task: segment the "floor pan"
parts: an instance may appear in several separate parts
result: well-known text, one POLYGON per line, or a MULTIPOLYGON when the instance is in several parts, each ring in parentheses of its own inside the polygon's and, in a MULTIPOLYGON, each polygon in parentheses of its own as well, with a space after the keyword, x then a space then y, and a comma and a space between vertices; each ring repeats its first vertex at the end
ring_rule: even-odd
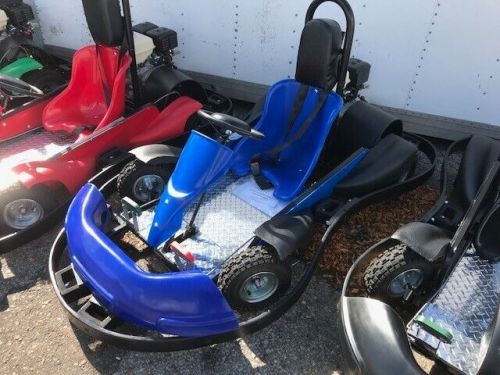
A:
POLYGON ((473 249, 469 249, 453 272, 443 288, 418 314, 437 323, 452 333, 453 337, 450 344, 445 343, 423 330, 416 323, 411 322, 408 327, 409 334, 412 339, 422 342, 427 346, 435 350, 437 357, 444 362, 465 374, 476 374, 482 360, 480 350, 481 342, 496 314, 500 289, 500 264, 487 261, 478 256, 473 249))
POLYGON ((40 128, 15 138, 11 140, 0 143, 0 164, 3 166, 14 166, 26 162, 41 161, 46 160, 61 152, 66 150, 69 146, 73 145, 78 137, 64 132, 50 132, 40 128))
MULTIPOLYGON (((195 225, 198 231, 194 236, 182 242, 181 247, 195 256, 195 267, 202 269, 205 273, 212 277, 219 273, 220 267, 227 258, 253 240, 255 229, 271 218, 270 214, 262 211, 238 197, 235 193, 236 189, 241 190, 242 183, 248 183, 248 178, 240 179, 233 175, 227 175, 214 187, 207 192, 196 218, 195 225)), ((139 233, 143 239, 147 237, 154 215, 154 208, 142 214, 138 219, 139 233)), ((195 206, 193 203, 184 216, 183 230, 192 218, 195 206)), ((280 208, 285 202, 277 202, 276 209, 280 208)), ((257 198, 258 204, 262 205, 262 195, 257 198)), ((272 191, 266 191, 268 197, 272 196, 272 191)), ((270 203, 274 203, 270 197, 270 203)))

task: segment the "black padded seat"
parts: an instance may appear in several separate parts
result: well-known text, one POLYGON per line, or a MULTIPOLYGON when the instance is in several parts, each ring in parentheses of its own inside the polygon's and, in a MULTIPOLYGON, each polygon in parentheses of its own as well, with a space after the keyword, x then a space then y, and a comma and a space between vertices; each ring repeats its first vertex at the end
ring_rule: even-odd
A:
POLYGON ((455 190, 452 196, 454 201, 465 211, 470 205, 474 199, 481 185, 485 179, 494 162, 500 158, 500 141, 490 138, 482 136, 473 136, 467 144, 459 170, 455 185, 455 190))

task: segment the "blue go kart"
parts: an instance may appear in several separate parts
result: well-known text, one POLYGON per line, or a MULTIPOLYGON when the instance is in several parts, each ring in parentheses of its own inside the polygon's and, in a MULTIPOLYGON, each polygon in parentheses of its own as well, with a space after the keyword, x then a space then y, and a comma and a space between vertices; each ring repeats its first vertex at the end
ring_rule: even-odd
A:
MULTIPOLYGON (((277 319, 295 303, 306 288, 333 232, 346 215, 371 202, 396 195, 423 182, 433 172, 435 155, 433 145, 420 138, 403 134, 401 121, 360 100, 344 106, 344 100, 358 83, 345 85, 354 31, 354 16, 346 0, 334 0, 344 11, 347 22, 346 32, 332 19, 313 19, 315 11, 326 0, 316 0, 309 7, 300 45, 295 79, 284 80, 271 87, 265 99, 262 111, 254 125, 230 116, 201 110, 197 114, 203 126, 192 131, 182 151, 166 145, 151 145, 132 151, 137 158, 101 188, 88 183, 78 194, 68 211, 65 227, 54 243, 50 257, 50 274, 57 295, 74 325, 90 335, 113 344, 135 350, 162 351, 187 349, 224 341, 259 330, 277 319), (311 244, 314 227, 323 228, 324 234, 310 259, 303 251, 311 244)), ((365 70, 352 70, 351 81, 362 80, 365 70)))

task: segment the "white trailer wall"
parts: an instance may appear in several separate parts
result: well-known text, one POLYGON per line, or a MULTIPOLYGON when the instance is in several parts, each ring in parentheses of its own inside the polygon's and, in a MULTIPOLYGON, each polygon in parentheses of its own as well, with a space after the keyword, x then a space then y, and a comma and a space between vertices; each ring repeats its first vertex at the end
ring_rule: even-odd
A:
MULTIPOLYGON (((370 101, 413 116, 423 126, 430 124, 441 128, 443 133, 465 127, 478 127, 494 133, 500 130, 499 100, 500 96, 500 2, 496 0, 463 1, 451 0, 371 0, 350 0, 357 20, 353 55, 372 63, 372 71, 369 89, 364 93, 370 101), (450 122, 449 118, 462 120, 450 122)), ((266 85, 294 74, 297 49, 308 0, 132 0, 132 13, 136 23, 148 20, 177 30, 179 37, 179 52, 175 60, 181 68, 220 77, 266 85)), ((91 42, 84 18, 80 0, 32 0, 35 4, 46 43, 74 48, 91 42)), ((324 4, 319 9, 318 16, 343 20, 334 5, 324 4)))

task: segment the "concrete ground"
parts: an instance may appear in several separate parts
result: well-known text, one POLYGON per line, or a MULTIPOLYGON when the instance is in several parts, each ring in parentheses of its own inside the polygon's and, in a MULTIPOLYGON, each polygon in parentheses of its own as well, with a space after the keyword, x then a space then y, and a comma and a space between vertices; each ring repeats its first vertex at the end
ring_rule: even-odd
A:
POLYGON ((252 373, 267 374, 340 374, 341 357, 338 339, 338 329, 336 319, 336 311, 339 294, 330 284, 327 276, 316 275, 301 299, 289 312, 269 327, 244 339, 190 351, 170 353, 146 353, 128 352, 94 341, 83 334, 73 330, 52 290, 47 270, 49 247, 56 234, 56 229, 37 240, 1 257, 0 284, 0 374, 16 374, 33 373, 56 374, 82 373, 129 374, 183 373, 190 374, 248 374, 252 373))

